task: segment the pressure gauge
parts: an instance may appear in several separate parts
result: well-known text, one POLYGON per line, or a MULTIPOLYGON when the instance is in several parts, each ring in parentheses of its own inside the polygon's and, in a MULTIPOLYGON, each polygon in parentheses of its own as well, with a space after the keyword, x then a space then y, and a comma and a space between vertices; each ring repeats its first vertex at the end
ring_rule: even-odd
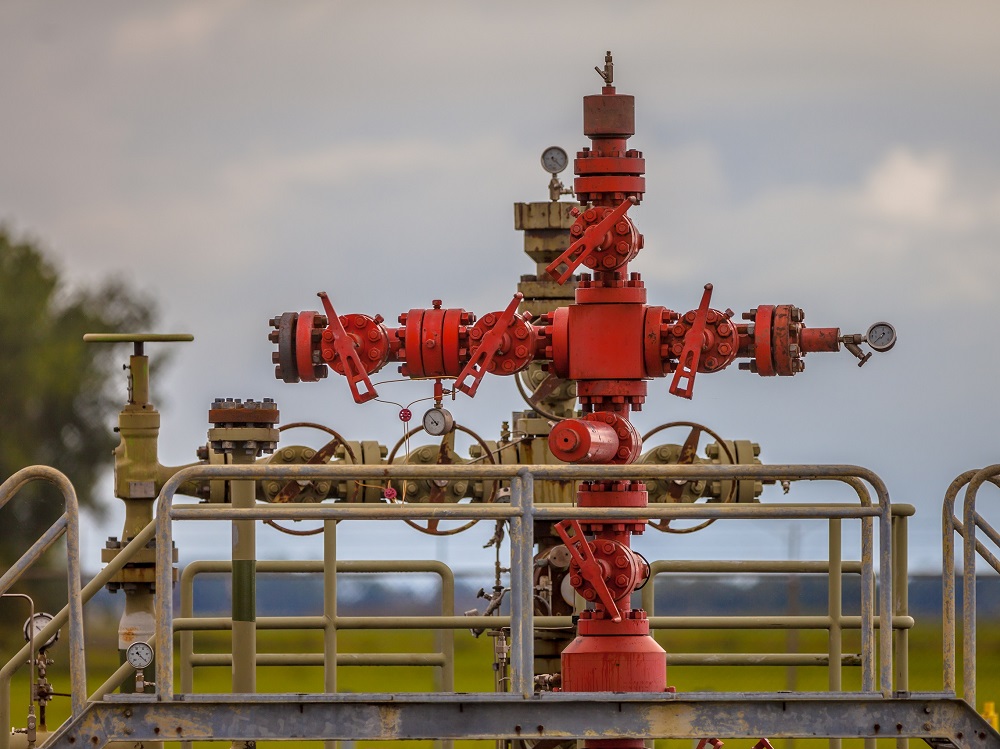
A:
MULTIPOLYGON (((35 614, 24 623, 23 632, 26 641, 30 642, 40 631, 52 621, 54 617, 50 614, 41 612, 35 614)), ((53 645, 58 640, 59 634, 58 629, 52 636, 38 647, 39 651, 44 651, 53 645)))
POLYGON ((868 330, 866 336, 866 341, 871 348, 879 352, 885 352, 893 348, 896 342, 896 332, 893 326, 887 322, 876 322, 868 330))
POLYGON ((126 652, 126 661, 134 668, 141 671, 150 665, 153 659, 153 650, 146 642, 135 642, 129 646, 126 652))
POLYGON ((568 164, 568 157, 566 151, 560 147, 556 146, 552 146, 544 150, 540 160, 544 170, 552 174, 557 174, 565 170, 568 164))
POLYGON ((455 423, 451 413, 445 409, 436 407, 428 410, 424 415, 422 420, 422 424, 426 432, 433 436, 441 436, 453 430, 455 423))

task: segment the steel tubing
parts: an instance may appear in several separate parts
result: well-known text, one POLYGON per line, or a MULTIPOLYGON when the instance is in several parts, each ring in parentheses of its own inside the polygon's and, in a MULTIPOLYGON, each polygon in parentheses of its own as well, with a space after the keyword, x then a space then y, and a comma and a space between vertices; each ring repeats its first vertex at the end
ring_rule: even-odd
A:
MULTIPOLYGON (((10 681, 13 675, 35 648, 52 636, 65 621, 69 621, 71 697, 72 716, 80 715, 86 704, 86 682, 79 539, 79 508, 75 490, 68 478, 61 472, 46 466, 30 466, 15 473, 0 485, 0 509, 28 483, 38 480, 48 481, 61 492, 64 502, 64 514, 56 522, 56 526, 65 520, 68 593, 68 604, 53 621, 46 626, 0 670, 0 749, 9 747, 10 705, 10 681)), ((44 551, 37 541, 28 551, 29 556, 44 551)), ((46 546, 51 543, 48 531, 38 541, 46 546)), ((16 576, 5 582, 5 587, 17 580, 16 576)))
MULTIPOLYGON (((160 589, 169 589, 169 561, 167 554, 172 538, 171 519, 213 519, 314 518, 329 521, 344 518, 512 518, 512 579, 514 590, 515 629, 531 625, 530 601, 519 601, 519 597, 530 596, 531 528, 534 519, 575 517, 592 518, 664 517, 829 518, 861 518, 862 528, 862 632, 865 692, 874 690, 873 604, 874 574, 871 516, 880 519, 879 554, 879 610, 892 612, 890 503, 884 483, 870 470, 851 465, 759 466, 592 466, 341 466, 317 465, 279 466, 196 466, 182 469, 164 484, 158 508, 157 576, 160 589), (501 505, 412 507, 393 506, 357 507, 258 507, 248 510, 207 507, 172 508, 173 495, 184 482, 197 478, 230 479, 264 478, 303 479, 381 479, 396 478, 507 478, 513 480, 510 508, 501 505), (655 506, 641 509, 552 507, 533 506, 533 479, 597 479, 640 480, 644 478, 842 480, 856 488, 861 505, 782 505, 741 507, 737 505, 655 506), (875 489, 879 503, 870 507, 861 480, 875 489)), ((515 637, 512 658, 514 691, 530 697, 533 647, 529 637, 515 637)), ((883 697, 891 694, 892 668, 891 627, 880 628, 879 681, 883 697)), ((173 699, 173 686, 168 668, 157 661, 158 699, 173 699)), ((172 600, 167 596, 157 596, 157 622, 167 625, 172 619, 172 600)), ((157 632, 159 652, 172 653, 172 636, 161 627, 157 632)))
POLYGON ((977 472, 969 481, 966 491, 963 509, 963 662, 963 698, 971 705, 976 706, 976 659, 977 653, 976 630, 976 590, 977 520, 976 501, 979 490, 982 484, 1000 475, 1000 464, 993 464, 977 472))

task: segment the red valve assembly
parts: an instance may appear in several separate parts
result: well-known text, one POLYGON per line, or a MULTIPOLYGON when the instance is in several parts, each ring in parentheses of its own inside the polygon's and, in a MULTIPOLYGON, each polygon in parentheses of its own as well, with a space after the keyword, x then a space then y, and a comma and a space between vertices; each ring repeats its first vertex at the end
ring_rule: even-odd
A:
MULTIPOLYGON (((370 376, 392 361, 404 376, 415 378, 454 378, 457 389, 473 397, 485 374, 512 375, 534 362, 544 362, 551 374, 576 382, 582 416, 557 422, 548 438, 551 451, 561 461, 586 464, 632 464, 641 453, 641 440, 628 415, 645 404, 648 380, 670 376, 669 392, 690 400, 697 375, 718 372, 740 359, 739 367, 762 376, 792 376, 804 371, 806 353, 839 351, 841 342, 864 363, 859 347, 864 335, 841 335, 839 328, 807 328, 802 309, 788 304, 756 306, 736 322, 733 310, 712 307, 712 284, 705 284, 698 308, 681 312, 649 304, 641 275, 628 269, 645 244, 629 213, 645 196, 644 158, 626 142, 635 132, 634 96, 617 93, 610 52, 605 59, 602 93, 583 97, 583 125, 592 144, 576 153, 574 189, 583 207, 574 210, 570 247, 545 269, 556 280, 565 284, 582 265, 591 271, 580 276, 574 303, 538 317, 516 312, 520 293, 503 309, 477 317, 463 309, 444 308, 438 299, 430 309, 412 309, 398 317, 399 327, 387 326, 381 316, 338 315, 325 292, 319 293, 325 312, 286 313, 271 320, 276 377, 287 382, 314 381, 326 376, 328 367, 345 376, 357 403, 377 397, 370 376)), ((571 584, 591 605, 579 618, 578 637, 562 654, 562 690, 646 692, 666 690, 666 655, 650 636, 645 611, 631 608, 630 599, 649 574, 648 564, 630 547, 631 535, 643 532, 645 521, 611 522, 561 522, 556 529, 572 555, 571 584)), ((583 482, 577 504, 588 507, 645 507, 649 499, 643 482, 583 482)), ((641 749, 642 741, 587 742, 604 747, 641 749)))

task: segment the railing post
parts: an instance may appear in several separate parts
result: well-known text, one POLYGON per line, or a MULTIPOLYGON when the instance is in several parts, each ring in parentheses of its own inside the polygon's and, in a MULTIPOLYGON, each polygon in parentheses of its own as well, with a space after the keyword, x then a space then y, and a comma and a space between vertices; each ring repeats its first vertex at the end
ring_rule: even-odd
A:
MULTIPOLYGON (((323 632, 324 640, 324 691, 328 693, 337 693, 337 520, 325 520, 323 524, 323 552, 324 564, 323 568, 324 612, 325 623, 323 632)), ((336 749, 338 741, 325 741, 324 746, 328 749, 336 749)))
POLYGON ((511 629, 512 640, 511 649, 511 691, 529 699, 533 694, 534 642, 533 607, 533 475, 524 469, 511 481, 511 506, 519 512, 511 519, 511 629))
MULTIPOLYGON (((843 583, 842 544, 842 519, 829 519, 828 551, 828 614, 830 621, 830 627, 828 631, 828 687, 831 692, 838 692, 842 690, 842 653, 843 649, 842 628, 842 587, 843 583)), ((842 743, 840 739, 830 739, 829 743, 830 749, 840 749, 842 743)))
MULTIPOLYGON (((894 602, 892 616, 908 616, 908 547, 907 542, 908 520, 905 514, 893 514, 893 594, 894 602)), ((908 641, 909 629, 904 627, 897 630, 893 626, 894 646, 894 692, 905 693, 909 691, 908 682, 908 641)), ((901 738, 896 740, 898 749, 908 749, 909 739, 901 738)))

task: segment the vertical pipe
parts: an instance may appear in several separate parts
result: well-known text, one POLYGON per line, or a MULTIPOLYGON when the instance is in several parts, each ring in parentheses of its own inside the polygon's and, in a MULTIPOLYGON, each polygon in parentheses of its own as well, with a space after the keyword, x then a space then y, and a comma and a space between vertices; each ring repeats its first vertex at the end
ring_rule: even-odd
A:
POLYGON ((511 506, 519 512, 511 520, 511 632, 512 636, 511 653, 511 692, 529 699, 533 694, 534 643, 532 597, 533 587, 533 556, 532 531, 533 475, 523 469, 511 482, 511 506))
POLYGON ((962 577, 963 585, 963 619, 962 623, 963 661, 963 699, 975 709, 976 703, 976 661, 977 657, 976 624, 976 552, 975 547, 977 531, 975 506, 975 491, 981 483, 973 479, 967 491, 963 510, 964 530, 963 563, 962 577))
POLYGON ((873 526, 871 517, 863 517, 861 523, 862 561, 861 584, 861 634, 862 668, 862 691, 872 693, 875 689, 874 668, 875 664, 874 647, 874 579, 873 526))
POLYGON ((892 620, 893 603, 892 590, 893 586, 892 571, 892 530, 891 507, 886 497, 880 504, 879 529, 879 611, 880 617, 879 640, 879 685, 883 697, 891 697, 892 689, 892 620))
MULTIPOLYGON (((337 650, 337 520, 326 520, 323 524, 323 561, 324 617, 325 621, 323 633, 324 639, 324 691, 329 694, 337 693, 337 666, 336 662, 337 650)), ((335 741, 324 741, 324 749, 336 749, 339 743, 335 741)))
POLYGON ((173 498, 173 487, 165 486, 158 499, 155 531, 156 535, 155 551, 156 559, 156 585, 154 606, 156 635, 156 657, 155 664, 157 698, 162 701, 173 700, 173 634, 172 629, 173 613, 172 576, 173 570, 171 509, 173 498))
MULTIPOLYGON (((184 630, 179 633, 180 659, 180 689, 182 694, 190 694, 194 692, 193 682, 194 668, 192 664, 194 630, 184 630)), ((193 594, 194 578, 193 569, 190 564, 181 576, 181 587, 180 598, 181 616, 187 618, 193 617, 193 594)), ((193 743, 188 741, 180 743, 181 749, 192 749, 193 743)))
MULTIPOLYGON (((440 670, 440 678, 439 682, 441 691, 448 693, 454 692, 454 657, 455 629, 449 628, 445 630, 437 629, 436 634, 438 648, 442 654, 444 662, 440 670)), ((453 571, 443 564, 440 574, 442 588, 441 593, 441 612, 443 616, 455 616, 455 588, 453 571)), ((438 742, 443 749, 453 749, 455 741, 449 739, 438 742)))
MULTIPOLYGON (((893 618, 897 615, 908 616, 908 559, 907 532, 908 524, 906 515, 893 516, 893 618)), ((899 693, 908 693, 908 638, 909 630, 905 628, 893 629, 894 643, 894 692, 899 693)), ((908 739, 900 738, 896 741, 898 749, 908 749, 909 743, 908 739)), ((887 625, 892 626, 891 620, 887 625)))
MULTIPOLYGON (((256 689, 256 552, 255 544, 256 520, 233 520, 232 528, 232 693, 254 693, 256 689)), ((233 508, 253 508, 255 504, 255 480, 240 479, 230 481, 231 501, 233 508)), ((248 465, 255 462, 255 457, 245 451, 235 450, 227 459, 236 465, 248 465)), ((235 746, 245 742, 233 742, 235 746)))
MULTIPOLYGON (((830 628, 828 632, 828 687, 831 692, 842 692, 842 654, 843 650, 842 633, 842 593, 843 575, 842 552, 842 519, 829 519, 828 553, 828 614, 830 621, 830 628)), ((829 740, 830 749, 840 749, 842 743, 841 739, 833 738, 829 740)))
POLYGON ((956 644, 955 619, 955 587, 954 534, 958 524, 954 514, 954 501, 957 494, 959 477, 950 486, 944 502, 942 522, 942 649, 943 671, 943 691, 955 694, 956 674, 955 662, 956 644))

